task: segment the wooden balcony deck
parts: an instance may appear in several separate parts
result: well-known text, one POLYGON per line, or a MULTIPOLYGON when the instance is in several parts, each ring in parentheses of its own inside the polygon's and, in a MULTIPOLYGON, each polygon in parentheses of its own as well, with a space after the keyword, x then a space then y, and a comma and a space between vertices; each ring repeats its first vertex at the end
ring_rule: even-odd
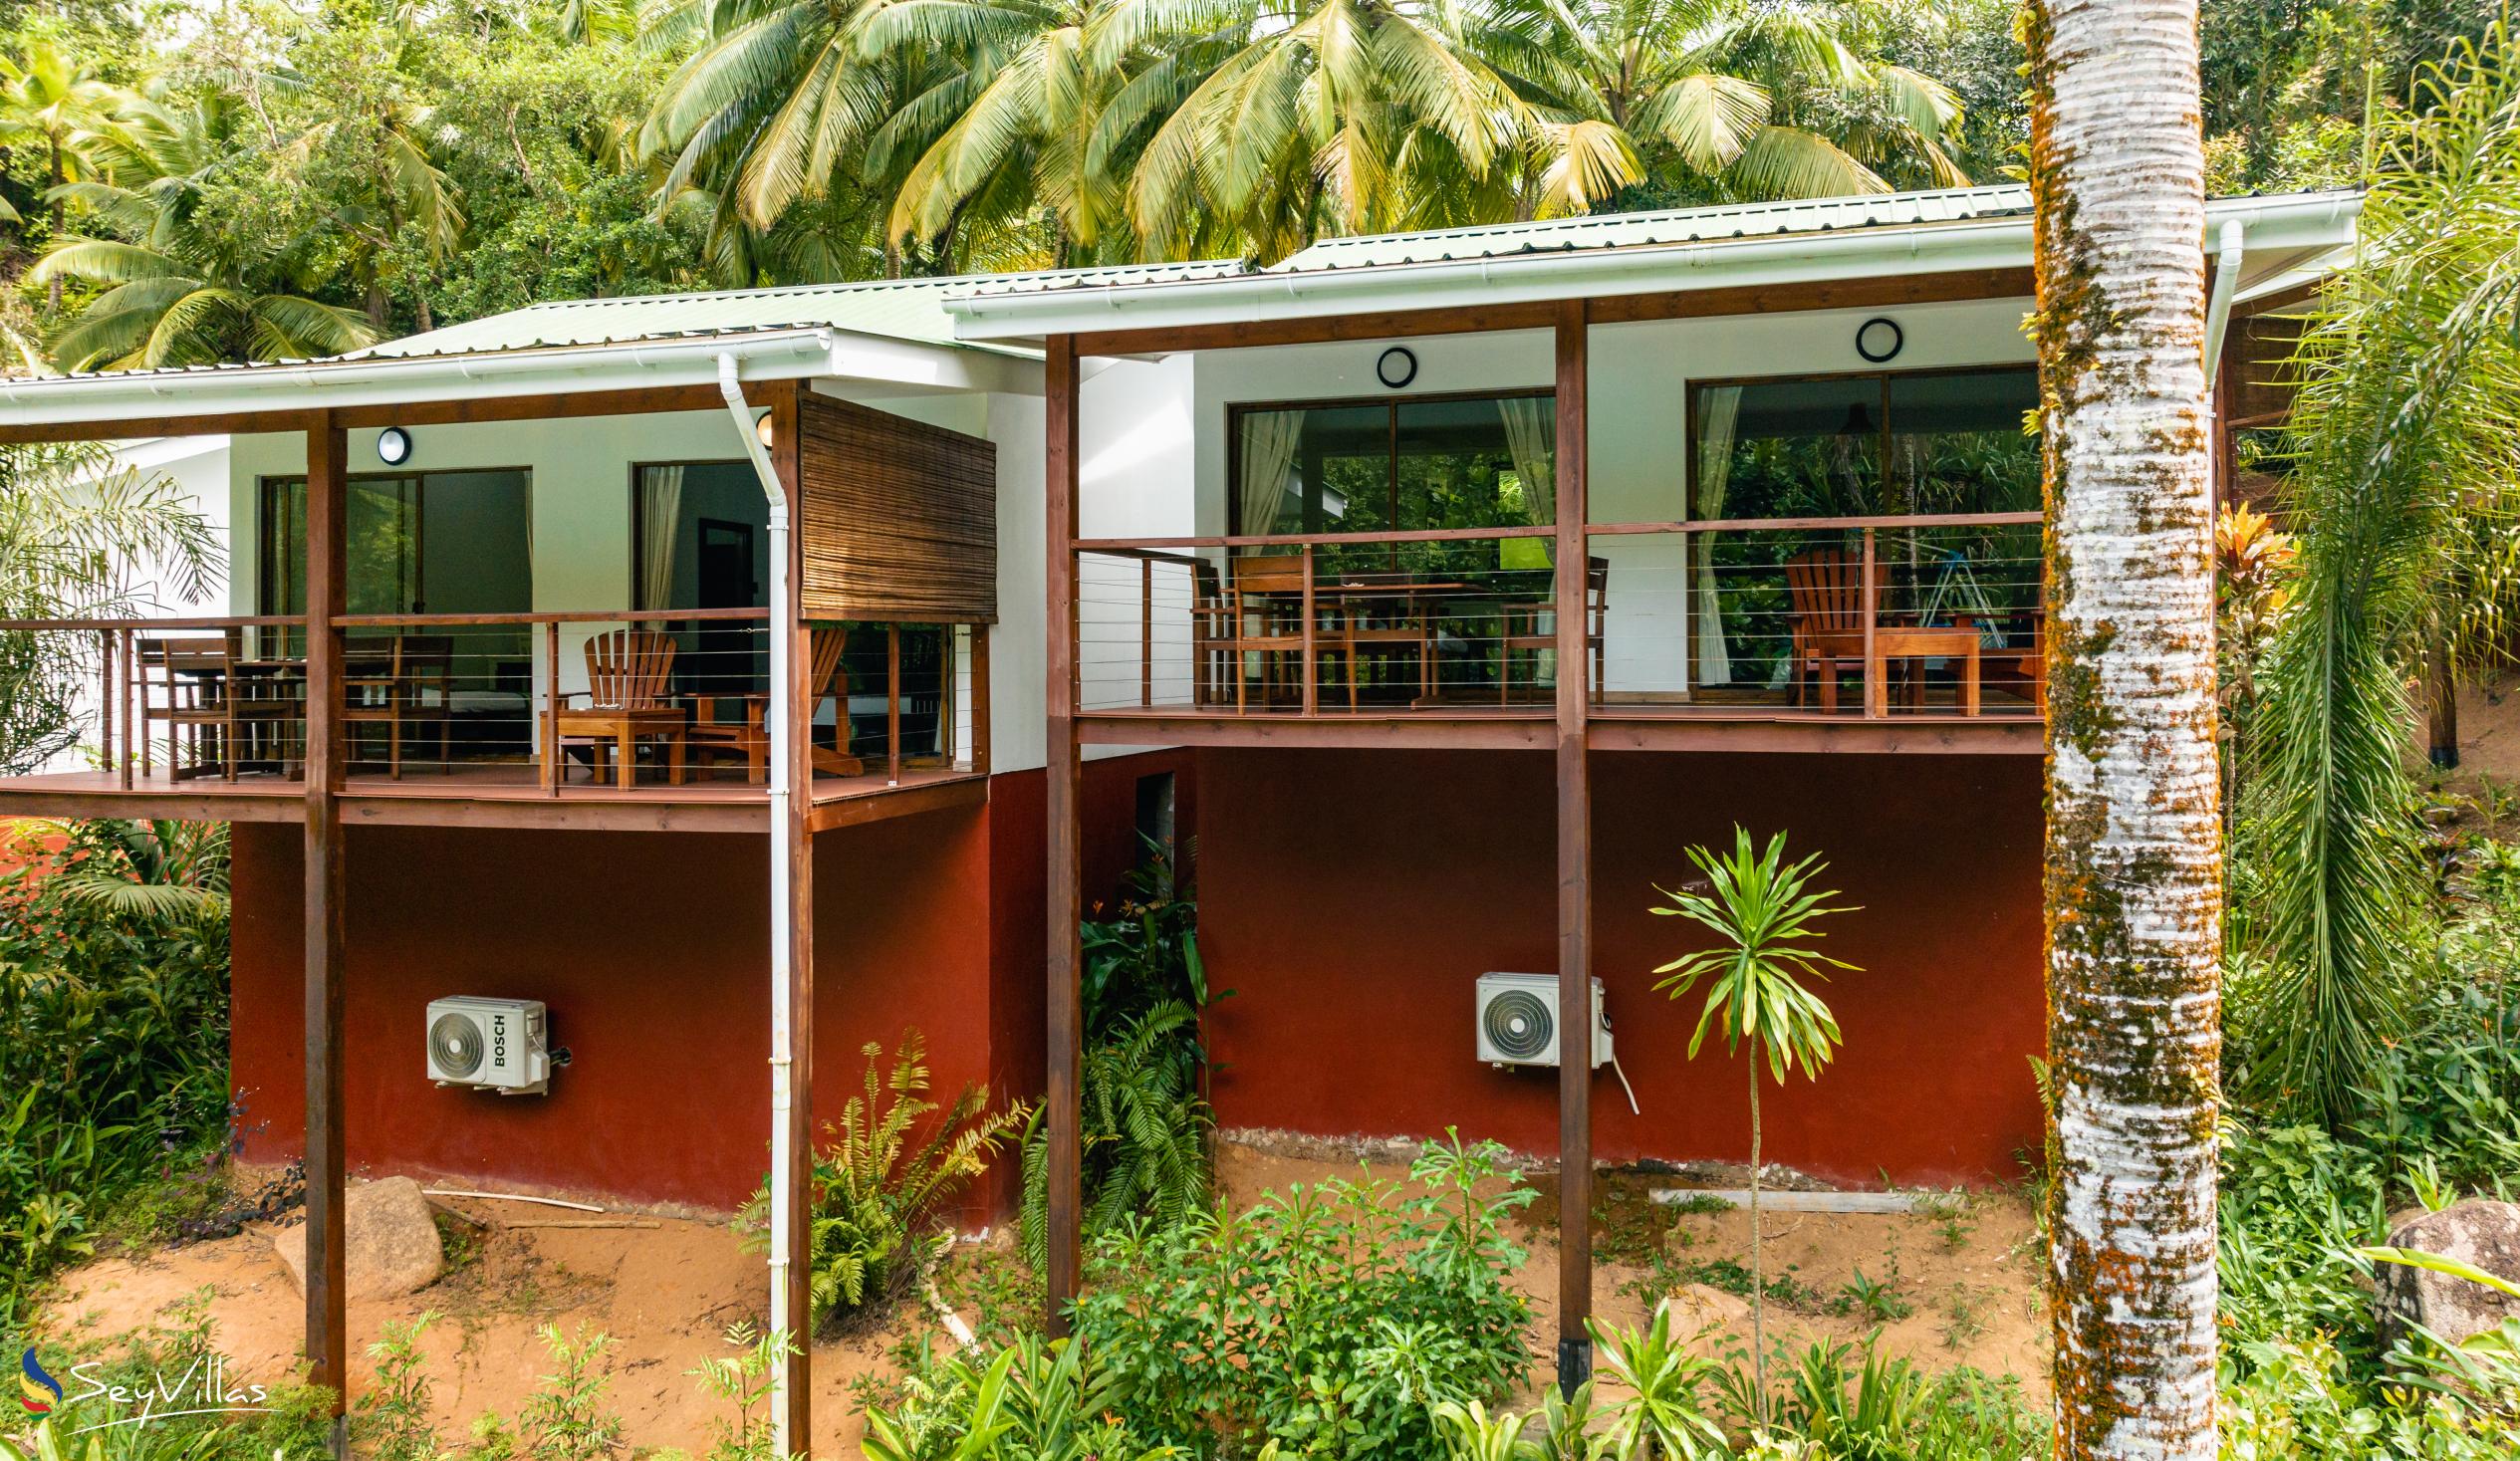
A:
MULTIPOLYGON (((2043 754, 2045 724, 2028 702, 1990 695, 1978 716, 1935 705, 1875 718, 1748 699, 1689 703, 1609 700, 1594 705, 1588 716, 1588 744, 1595 751, 2043 754)), ((1310 714, 1292 710, 1238 713, 1233 707, 1176 703, 1079 712, 1078 737, 1084 744, 1427 749, 1545 750, 1557 745, 1554 712, 1548 704, 1370 706, 1354 711, 1326 704, 1310 714)))
MULTIPOLYGON (((579 780, 552 791, 541 786, 533 765, 461 764, 449 771, 413 771, 400 779, 357 773, 346 782, 343 799, 344 824, 626 831, 767 833, 769 806, 765 788, 730 778, 693 780, 677 787, 646 779, 629 789, 579 780)), ((0 817, 96 817, 294 823, 304 819, 305 788, 299 780, 266 774, 242 774, 233 782, 214 776, 173 778, 161 767, 125 787, 113 773, 94 771, 0 778, 0 817)), ((811 826, 818 831, 986 801, 987 774, 939 767, 905 768, 895 786, 879 770, 860 777, 818 777, 813 786, 811 826)))

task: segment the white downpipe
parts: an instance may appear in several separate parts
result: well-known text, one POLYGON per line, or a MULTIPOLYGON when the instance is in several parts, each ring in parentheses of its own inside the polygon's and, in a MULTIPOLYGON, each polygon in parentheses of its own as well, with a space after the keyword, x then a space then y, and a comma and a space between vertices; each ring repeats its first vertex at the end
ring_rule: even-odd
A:
MULTIPOLYGON (((770 561, 770 687, 767 724, 770 894, 771 1135, 769 1283, 770 1327, 775 1333, 786 1323, 790 1286, 799 1280, 788 1268, 793 1158, 790 1115, 793 1105, 794 1011, 792 1006, 791 891, 794 873, 788 828, 792 798, 793 643, 798 609, 790 564, 790 519, 786 493, 758 433, 752 410, 743 394, 734 354, 718 355, 718 384, 768 503, 768 545, 770 561)), ((787 1366, 781 1361, 770 1372, 775 1455, 788 1456, 805 1449, 788 1433, 787 1366)), ((788 1343, 808 1344, 808 1336, 786 1335, 788 1343)))
POLYGON ((2217 260, 2205 325, 2205 357, 2203 363, 2205 378, 2209 387, 2215 382, 2232 303, 2245 250, 2246 222, 2240 218, 2224 221, 2219 230, 2217 260))

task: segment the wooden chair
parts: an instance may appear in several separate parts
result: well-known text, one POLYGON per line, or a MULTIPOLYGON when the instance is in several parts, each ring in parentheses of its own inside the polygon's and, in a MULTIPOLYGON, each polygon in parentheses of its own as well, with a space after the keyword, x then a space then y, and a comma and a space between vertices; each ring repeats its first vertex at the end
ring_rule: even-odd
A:
MULTIPOLYGON (((236 781, 240 761, 252 757, 257 731, 276 742, 281 728, 297 720, 303 711, 298 702, 281 694, 276 682, 240 673, 241 634, 233 628, 218 636, 139 639, 134 645, 144 758, 150 722, 166 725, 169 775, 175 779, 205 775, 204 743, 225 781, 236 781), (187 741, 192 766, 185 768, 187 741)), ((277 761, 280 747, 266 747, 277 761)))
MULTIPOLYGON (((1305 581, 1305 562, 1301 555, 1264 555, 1228 559, 1225 597, 1230 637, 1214 644, 1232 656, 1236 713, 1247 712, 1249 679, 1243 661, 1245 654, 1259 654, 1264 700, 1274 680, 1273 666, 1289 655, 1300 661, 1304 658, 1303 609, 1301 599, 1305 581)), ((1315 666, 1302 664, 1296 682, 1299 694, 1315 666)))
MULTIPOLYGON (((705 759, 728 758, 742 762, 751 784, 765 784, 768 770, 767 695, 698 693, 688 696, 694 718, 686 734, 689 755, 705 759)), ((854 733, 848 711, 848 681, 845 668, 846 629, 813 628, 809 674, 813 690, 807 705, 816 709, 827 699, 838 699, 835 748, 813 747, 812 764, 817 773, 853 778, 864 773, 864 761, 852 753, 854 733)))
MULTIPOLYGON (((1499 651, 1499 702, 1506 703, 1510 696, 1512 655, 1518 650, 1532 653, 1536 686, 1539 653, 1557 649, 1555 604, 1553 600, 1505 604, 1499 651)), ((1590 675, 1588 698, 1597 705, 1602 701, 1606 677, 1604 672, 1609 563, 1605 558, 1591 557, 1587 559, 1585 602, 1585 633, 1590 675)))
POLYGON ((452 687, 453 642, 450 635, 401 635, 380 644, 351 645, 346 657, 344 718, 355 751, 360 726, 381 724, 386 730, 388 775, 393 780, 401 779, 404 727, 416 723, 432 723, 437 727, 440 771, 451 775, 452 687))
POLYGON ((1235 638, 1233 609, 1223 589, 1217 565, 1202 560, 1191 565, 1192 703, 1195 707, 1222 703, 1228 696, 1228 676, 1239 674, 1239 654, 1231 647, 1235 638))
MULTIPOLYGON (((1978 653, 1982 672, 1990 672, 1994 682, 2015 688, 2030 702, 2036 715, 2045 718, 2048 708, 2045 644, 2046 613, 2035 609, 2019 614, 2003 615, 1994 620, 2002 627, 2004 648, 1982 648, 1978 653)), ((1982 620, 1976 614, 1955 614, 1954 623, 1975 629, 1982 620)))
POLYGON ((681 784, 688 724, 687 712, 669 697, 670 674, 677 646, 670 635, 651 630, 618 629, 590 637, 585 646, 589 690, 565 692, 557 712, 556 736, 565 759, 568 746, 584 747, 600 781, 614 752, 619 751, 618 781, 625 790, 633 783, 635 745, 642 740, 661 740, 668 755, 669 781, 681 784))
MULTIPOLYGON (((1851 671, 1862 677, 1867 671, 1862 553, 1839 548, 1810 550, 1787 561, 1785 568, 1791 608, 1790 669, 1793 703, 1804 704, 1805 677, 1817 675, 1821 708, 1830 714, 1837 712, 1839 678, 1851 671)), ((1877 560, 1873 570, 1874 604, 1878 610, 1887 566, 1877 560)))

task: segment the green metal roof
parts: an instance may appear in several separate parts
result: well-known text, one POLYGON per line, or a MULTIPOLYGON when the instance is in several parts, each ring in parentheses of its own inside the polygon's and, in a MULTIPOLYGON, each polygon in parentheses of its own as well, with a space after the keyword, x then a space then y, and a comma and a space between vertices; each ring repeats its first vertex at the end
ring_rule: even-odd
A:
POLYGON ((389 341, 342 358, 375 360, 492 354, 535 349, 635 344, 654 341, 743 335, 766 331, 826 328, 919 344, 1029 354, 1006 347, 957 340, 942 300, 971 286, 968 278, 883 281, 550 302, 389 341))

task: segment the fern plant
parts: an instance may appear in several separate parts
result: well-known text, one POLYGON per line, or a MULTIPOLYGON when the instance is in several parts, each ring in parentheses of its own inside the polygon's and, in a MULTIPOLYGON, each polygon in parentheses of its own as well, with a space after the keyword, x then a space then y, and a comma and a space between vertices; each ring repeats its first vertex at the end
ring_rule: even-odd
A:
MULTIPOLYGON (((863 1095, 850 1097, 837 1126, 825 1130, 837 1138, 814 1156, 811 1199, 812 1265, 810 1288, 815 1328, 822 1333, 857 1315, 887 1310, 905 1293, 931 1252, 930 1234, 950 1240, 934 1221, 941 1205, 986 1171, 991 1158, 1028 1113, 1024 1104, 990 1112, 985 1089, 968 1085, 948 1107, 924 1097, 929 1086, 923 1037, 914 1029, 904 1032, 887 1073, 880 1043, 862 1047, 868 1062, 863 1095)), ((769 1195, 767 1182, 738 1217, 755 1251, 766 1245, 769 1195)))
MULTIPOLYGON (((1104 1232, 1139 1213, 1169 1226, 1205 1209, 1213 1183, 1208 1142, 1214 1123, 1200 1084, 1207 1065, 1199 1034, 1199 1014, 1211 1000, 1196 940, 1196 904, 1174 894, 1170 867, 1158 852, 1130 875, 1116 916, 1081 925, 1081 975, 1086 1043, 1082 1061, 1080 1138, 1087 1231, 1104 1232)), ((1036 1267, 1044 1260, 1047 1238, 1047 1124, 1037 1113, 1024 1135, 1021 1237, 1036 1267)))

